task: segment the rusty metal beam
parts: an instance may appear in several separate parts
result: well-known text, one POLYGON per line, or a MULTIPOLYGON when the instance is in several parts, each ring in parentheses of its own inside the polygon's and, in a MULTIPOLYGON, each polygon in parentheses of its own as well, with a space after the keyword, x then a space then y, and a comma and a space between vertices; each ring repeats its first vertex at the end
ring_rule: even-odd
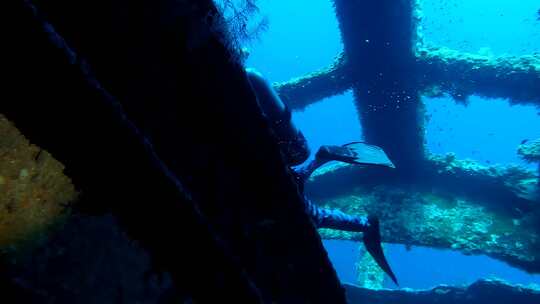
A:
MULTIPOLYGON (((477 95, 488 98, 507 98, 511 104, 540 106, 540 57, 535 55, 490 57, 476 54, 465 53, 441 47, 420 47, 417 52, 416 70, 419 75, 417 79, 418 90, 424 95, 431 97, 442 96, 446 93, 450 95, 457 101, 463 101, 470 95, 477 95)), ((342 93, 352 87, 353 81, 349 74, 351 69, 348 65, 343 53, 340 53, 332 65, 316 72, 280 83, 276 83, 275 87, 292 110, 302 109, 325 98, 342 93)))
POLYGON ((336 57, 333 63, 328 67, 312 73, 280 83, 275 83, 274 86, 285 103, 293 110, 301 110, 314 103, 325 98, 344 93, 344 92, 352 87, 352 80, 346 58, 344 53, 340 53, 336 57))
MULTIPOLYGON (((395 4, 393 8, 388 6, 391 15, 399 5, 405 5, 410 21, 404 26, 392 33, 399 37, 399 30, 403 31, 401 36, 410 37, 410 42, 403 53, 396 52, 395 60, 407 62, 414 58, 414 64, 408 63, 407 76, 417 91, 429 96, 441 96, 445 93, 449 94, 457 101, 465 101, 467 97, 474 94, 489 98, 508 98, 511 104, 540 105, 540 55, 534 55, 493 57, 467 53, 438 46, 427 46, 423 40, 422 29, 417 26, 422 20, 421 2, 413 0, 395 4)), ((331 66, 285 82, 274 84, 281 96, 292 109, 301 109, 324 98, 339 94, 355 86, 367 86, 381 76, 367 73, 362 66, 356 67, 346 57, 345 53, 339 53, 331 66)), ((371 4, 364 4, 365 8, 355 4, 336 0, 338 17, 342 16, 340 22, 346 45, 350 35, 354 35, 354 29, 364 28, 369 32, 369 22, 353 21, 358 15, 350 16, 341 13, 340 7, 342 3, 366 10, 371 4), (347 33, 348 27, 356 23, 363 26, 353 27, 352 33, 347 33)), ((376 60, 395 67, 400 66, 380 56, 394 43, 390 40, 378 45, 379 50, 374 50, 364 59, 369 61, 376 60)), ((365 38, 365 48, 373 48, 374 42, 365 38)), ((391 100, 382 105, 387 107, 395 102, 391 100)), ((352 38, 352 44, 363 45, 352 38)), ((361 55, 353 55, 354 59, 361 55)), ((395 95, 389 99, 396 99, 395 95)))
POLYGON ((511 104, 519 104, 540 106, 540 56, 536 55, 492 57, 461 52, 443 47, 423 47, 418 50, 418 58, 419 88, 429 95, 440 95, 448 92, 456 101, 461 101, 474 94, 489 98, 507 98, 511 104))
POLYGON ((382 147, 399 170, 408 175, 413 174, 413 170, 424 157, 423 121, 421 113, 422 106, 415 79, 415 57, 412 44, 416 36, 416 25, 413 19, 415 1, 411 0, 398 1, 390 0, 355 1, 335 0, 334 4, 343 39, 345 53, 348 59, 351 76, 354 80, 353 89, 365 140, 382 147))
MULTIPOLYGON (((404 180, 390 170, 374 169, 364 169, 353 166, 331 166, 316 172, 306 185, 306 194, 314 201, 323 206, 340 210, 354 214, 378 214, 381 219, 382 238, 385 242, 453 249, 469 254, 484 254, 501 260, 530 272, 540 273, 540 237, 538 233, 540 225, 540 206, 537 201, 524 200, 517 191, 524 182, 536 178, 533 171, 513 166, 504 167, 494 166, 489 167, 467 160, 458 160, 451 153, 444 156, 431 155, 421 174, 421 182, 404 180)), ((358 234, 328 230, 321 230, 323 238, 354 240, 359 238, 358 234)))

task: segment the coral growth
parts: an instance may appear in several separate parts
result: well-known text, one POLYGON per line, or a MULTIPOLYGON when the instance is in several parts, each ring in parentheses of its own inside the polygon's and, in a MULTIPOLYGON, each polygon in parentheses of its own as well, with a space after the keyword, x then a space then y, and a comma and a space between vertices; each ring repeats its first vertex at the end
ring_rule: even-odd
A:
POLYGON ((389 303, 394 304, 408 303, 423 304, 433 303, 444 304, 466 303, 473 304, 501 304, 514 303, 527 304, 538 303, 540 300, 540 289, 533 287, 526 287, 518 285, 510 285, 502 281, 496 280, 480 280, 467 287, 453 287, 442 285, 429 290, 413 290, 409 289, 393 290, 378 290, 376 291, 348 284, 344 286, 346 290, 349 303, 372 303, 385 304, 389 303))
POLYGON ((361 257, 356 264, 357 274, 357 284, 362 287, 372 289, 382 289, 385 276, 385 274, 381 268, 377 264, 371 255, 363 248, 361 251, 361 257))
POLYGON ((518 154, 522 156, 526 161, 533 162, 540 162, 540 139, 536 139, 536 140, 526 142, 518 146, 518 154))
POLYGON ((241 60, 242 56, 241 51, 241 44, 248 43, 258 38, 261 34, 267 30, 268 26, 268 18, 259 14, 259 9, 256 4, 257 0, 216 0, 214 1, 219 12, 219 16, 215 16, 212 18, 212 27, 216 33, 225 33, 225 37, 221 40, 231 51, 237 59, 241 60))
MULTIPOLYGON (((59 299, 53 303, 78 303, 82 304, 99 303, 161 303, 170 291, 172 282, 169 273, 158 273, 153 269, 149 255, 126 235, 113 217, 109 215, 101 216, 89 216, 73 215, 67 219, 60 230, 49 238, 47 242, 38 246, 29 255, 17 255, 16 264, 10 264, 10 270, 17 273, 17 282, 41 296, 42 300, 31 303, 48 303, 52 298, 59 299)), ((175 303, 186 303, 179 298, 175 303)))
POLYGON ((63 165, 57 161, 47 152, 28 142, 10 122, 0 115, 0 249, 5 250, 9 248, 13 249, 29 240, 35 240, 45 232, 47 228, 59 221, 68 211, 67 205, 76 198, 76 192, 69 178, 63 174, 63 165))
MULTIPOLYGON (((533 172, 511 166, 505 167, 486 167, 472 161, 456 159, 453 154, 443 156, 432 156, 426 167, 425 177, 413 185, 403 182, 398 182, 389 178, 377 179, 377 175, 367 170, 349 166, 343 167, 329 166, 319 173, 314 174, 313 178, 306 184, 306 193, 315 201, 326 207, 337 208, 352 214, 377 214, 381 219, 382 238, 385 242, 454 249, 469 254, 485 254, 502 260, 531 272, 540 272, 540 239, 535 228, 539 220, 537 203, 523 200, 514 193, 516 184, 530 177, 533 172)), ((346 232, 322 229, 323 238, 357 240, 360 235, 346 232)))
POLYGON ((418 67, 423 73, 420 84, 424 92, 436 97, 445 92, 450 94, 455 100, 466 103, 467 97, 474 94, 490 98, 508 98, 512 104, 522 103, 527 104, 538 104, 540 97, 536 89, 539 85, 540 63, 540 56, 536 55, 512 56, 492 56, 486 51, 482 54, 476 54, 466 53, 444 47, 425 45, 416 49, 416 55, 418 59, 418 67), (461 75, 457 79, 455 75, 461 75))
MULTIPOLYGON (((336 197, 325 201, 323 207, 336 208, 352 214, 378 214, 381 219, 382 238, 385 242, 453 249, 458 250, 466 254, 485 254, 505 261, 533 272, 540 272, 540 257, 537 249, 540 248, 540 238, 533 228, 534 220, 527 216, 519 217, 504 217, 481 206, 476 202, 467 198, 450 197, 446 194, 419 191, 393 186, 379 186, 369 190, 359 188, 349 195, 336 197)), ((358 240, 361 235, 353 233, 325 229, 321 229, 322 238, 337 239, 358 240)))
POLYGON ((335 57, 333 63, 329 66, 302 76, 288 80, 289 81, 274 84, 275 88, 284 102, 292 109, 299 110, 305 109, 309 105, 315 102, 323 99, 327 97, 341 94, 351 88, 353 81, 347 59, 343 52, 335 57))

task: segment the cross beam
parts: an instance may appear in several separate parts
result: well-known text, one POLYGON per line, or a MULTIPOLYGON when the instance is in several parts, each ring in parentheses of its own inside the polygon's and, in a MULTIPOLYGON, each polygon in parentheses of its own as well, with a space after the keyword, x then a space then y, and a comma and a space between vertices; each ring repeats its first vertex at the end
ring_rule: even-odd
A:
POLYGON ((292 109, 300 109, 320 100, 352 89, 366 140, 383 147, 399 168, 408 170, 424 158, 423 143, 423 106, 420 100, 421 95, 438 96, 448 93, 458 101, 465 101, 468 96, 475 94, 487 97, 508 98, 513 103, 540 105, 540 59, 539 55, 511 56, 494 58, 451 50, 447 48, 424 45, 417 27, 420 20, 421 11, 418 2, 414 0, 350 1, 334 0, 337 15, 344 43, 344 51, 338 55, 330 67, 284 83, 275 84, 276 89, 292 109))
POLYGON ((443 47, 423 46, 417 50, 418 60, 418 69, 422 77, 419 87, 426 91, 430 91, 435 94, 448 93, 457 101, 462 101, 471 95, 478 95, 489 98, 506 98, 513 104, 533 105, 540 106, 540 56, 536 55, 492 57, 481 55, 465 53, 443 47))
MULTIPOLYGON (((424 246, 457 250, 466 254, 484 254, 503 261, 532 273, 540 273, 540 238, 538 228, 540 209, 537 202, 527 201, 516 196, 515 191, 522 181, 533 176, 531 171, 526 171, 517 167, 485 167, 470 161, 460 161, 448 155, 444 157, 432 156, 428 164, 430 172, 440 172, 428 176, 420 183, 404 179, 396 179, 389 170, 359 168, 355 166, 329 166, 320 172, 316 172, 306 185, 306 194, 315 201, 328 208, 336 208, 351 214, 378 214, 381 219, 381 231, 384 242, 405 244, 409 246, 424 246)), ((321 228, 321 235, 326 239, 358 240, 359 234, 321 228)))
MULTIPOLYGON (((441 96, 446 93, 450 95, 457 101, 461 101, 472 95, 476 95, 488 98, 507 98, 511 104, 535 106, 540 107, 540 57, 531 55, 492 57, 462 52, 443 47, 425 46, 417 51, 416 70, 421 76, 417 89, 427 96, 432 97, 441 96)), ((328 67, 288 81, 273 84, 284 101, 288 104, 291 109, 302 109, 323 99, 340 94, 352 88, 353 82, 347 72, 349 68, 344 52, 336 56, 334 63, 328 67)))
POLYGON ((274 85, 283 101, 293 110, 303 109, 313 103, 322 99, 343 93, 351 88, 353 84, 345 54, 342 52, 336 56, 333 63, 329 66, 325 68, 308 74, 301 77, 295 78, 283 83, 275 83, 274 85))
MULTIPOLYGON (((404 175, 398 176, 345 169, 321 173, 306 185, 306 192, 315 200, 351 213, 370 211, 383 216, 383 238, 387 241, 407 244, 451 248, 465 252, 486 254, 532 272, 540 272, 539 246, 537 204, 519 195, 525 181, 536 178, 530 171, 514 168, 483 167, 473 162, 456 160, 454 156, 438 157, 424 152, 423 111, 421 96, 439 96, 449 93, 457 102, 463 102, 472 94, 493 98, 508 98, 511 103, 540 106, 540 57, 536 55, 493 57, 471 54, 423 43, 419 27, 421 12, 418 0, 375 0, 369 1, 333 0, 343 39, 344 49, 330 67, 274 86, 291 109, 301 109, 324 98, 352 89, 366 140, 384 148, 404 175), (422 182, 407 183, 412 173, 422 177, 422 182), (433 189, 442 192, 441 197, 432 194, 433 189), (452 225, 457 219, 463 226, 452 225), (453 229, 451 234, 444 229, 453 229)), ((324 238, 354 239, 355 234, 322 231, 324 238)))

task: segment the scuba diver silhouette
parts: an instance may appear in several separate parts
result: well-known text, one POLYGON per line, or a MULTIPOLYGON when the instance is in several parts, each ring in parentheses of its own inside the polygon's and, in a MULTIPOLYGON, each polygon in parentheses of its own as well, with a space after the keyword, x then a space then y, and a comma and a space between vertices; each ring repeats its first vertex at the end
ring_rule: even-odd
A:
POLYGON ((331 161, 338 161, 353 164, 384 166, 394 168, 392 163, 381 148, 361 142, 355 142, 339 146, 322 146, 315 155, 315 159, 301 169, 296 170, 291 167, 304 163, 308 159, 310 152, 307 142, 301 131, 297 129, 291 119, 291 111, 282 101, 272 86, 260 73, 253 69, 246 68, 247 77, 263 112, 270 122, 271 127, 278 139, 278 143, 287 164, 295 175, 300 190, 302 194, 306 211, 318 228, 328 228, 363 233, 363 242, 366 249, 385 273, 398 285, 397 280, 384 255, 381 244, 379 224, 378 218, 372 215, 366 216, 360 216, 350 215, 338 210, 322 208, 312 203, 304 194, 304 183, 316 169, 331 161))

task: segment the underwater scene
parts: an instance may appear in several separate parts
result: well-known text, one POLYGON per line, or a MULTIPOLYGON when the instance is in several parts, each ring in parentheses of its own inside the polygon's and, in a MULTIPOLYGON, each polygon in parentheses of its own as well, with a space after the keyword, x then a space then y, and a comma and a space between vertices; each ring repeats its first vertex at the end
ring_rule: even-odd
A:
MULTIPOLYGON (((500 256, 507 247, 511 252, 523 245, 517 237, 506 238, 520 230, 520 217, 509 214, 494 215, 485 204, 510 204, 514 202, 481 202, 460 193, 459 185, 452 186, 454 193, 437 193, 433 191, 420 191, 412 195, 403 193, 404 189, 379 185, 380 189, 355 189, 353 185, 340 190, 328 189, 322 182, 317 182, 316 196, 321 197, 319 203, 356 212, 370 208, 388 208, 375 200, 379 196, 405 195, 408 204, 424 203, 421 211, 409 206, 394 210, 389 224, 402 227, 388 227, 394 234, 383 248, 400 282, 398 287, 376 266, 353 235, 339 234, 333 231, 323 231, 324 245, 342 281, 372 288, 402 288, 428 289, 438 285, 468 285, 479 279, 500 279, 510 283, 540 288, 540 275, 531 268, 521 267, 500 256), (513 222, 514 227, 495 227, 507 221, 513 222), (445 230, 434 234, 427 233, 428 229, 445 230), (414 229, 421 229, 423 233, 415 235, 414 229), (410 226, 430 225, 423 229, 410 226)), ((422 135, 410 133, 411 138, 422 136, 425 154, 444 163, 444 169, 458 176, 470 171, 501 179, 504 170, 516 170, 516 174, 530 174, 531 182, 537 184, 538 163, 521 152, 529 145, 538 145, 540 134, 540 110, 535 102, 540 88, 528 88, 530 96, 514 100, 513 95, 521 92, 503 93, 481 91, 471 95, 458 90, 446 92, 419 86, 416 93, 422 104, 422 135)), ((535 0, 509 1, 424 0, 417 3, 415 19, 417 48, 436 51, 450 61, 471 59, 470 69, 482 69, 475 61, 493 65, 486 74, 497 73, 496 64, 504 64, 500 58, 515 59, 519 56, 530 56, 529 64, 538 66, 540 50, 540 2, 535 0)), ((344 53, 344 39, 360 39, 364 33, 345 32, 339 3, 329 0, 299 1, 257 0, 259 22, 265 22, 265 29, 248 45, 250 54, 245 66, 255 68, 279 87, 307 84, 318 76, 313 73, 333 73, 338 55, 344 53)), ((293 110, 293 120, 304 133, 313 153, 322 145, 338 145, 367 139, 363 134, 362 111, 367 111, 360 104, 365 102, 355 90, 368 90, 361 85, 344 84, 333 92, 325 92, 293 110)), ((458 73, 445 75, 445 81, 475 82, 458 73)), ((400 71, 400 77, 415 78, 419 70, 400 71)), ((378 101, 392 107, 401 98, 405 103, 408 96, 400 96, 398 100, 378 101)), ((374 37, 360 41, 365 44, 382 43, 374 37)), ((395 53, 388 63, 399 62, 401 54, 395 53)), ((372 125, 384 129, 385 121, 372 125)), ((529 203, 538 204, 538 196, 534 196, 529 203)), ((489 85, 481 90, 490 90, 489 85)))
POLYGON ((14 0, 2 5, 3 18, 9 16, 9 25, 0 29, 5 55, 0 57, 0 72, 4 85, 0 93, 0 303, 99 304, 245 303, 420 304, 534 304, 540 303, 540 0, 163 0, 141 1, 111 0, 14 0))

